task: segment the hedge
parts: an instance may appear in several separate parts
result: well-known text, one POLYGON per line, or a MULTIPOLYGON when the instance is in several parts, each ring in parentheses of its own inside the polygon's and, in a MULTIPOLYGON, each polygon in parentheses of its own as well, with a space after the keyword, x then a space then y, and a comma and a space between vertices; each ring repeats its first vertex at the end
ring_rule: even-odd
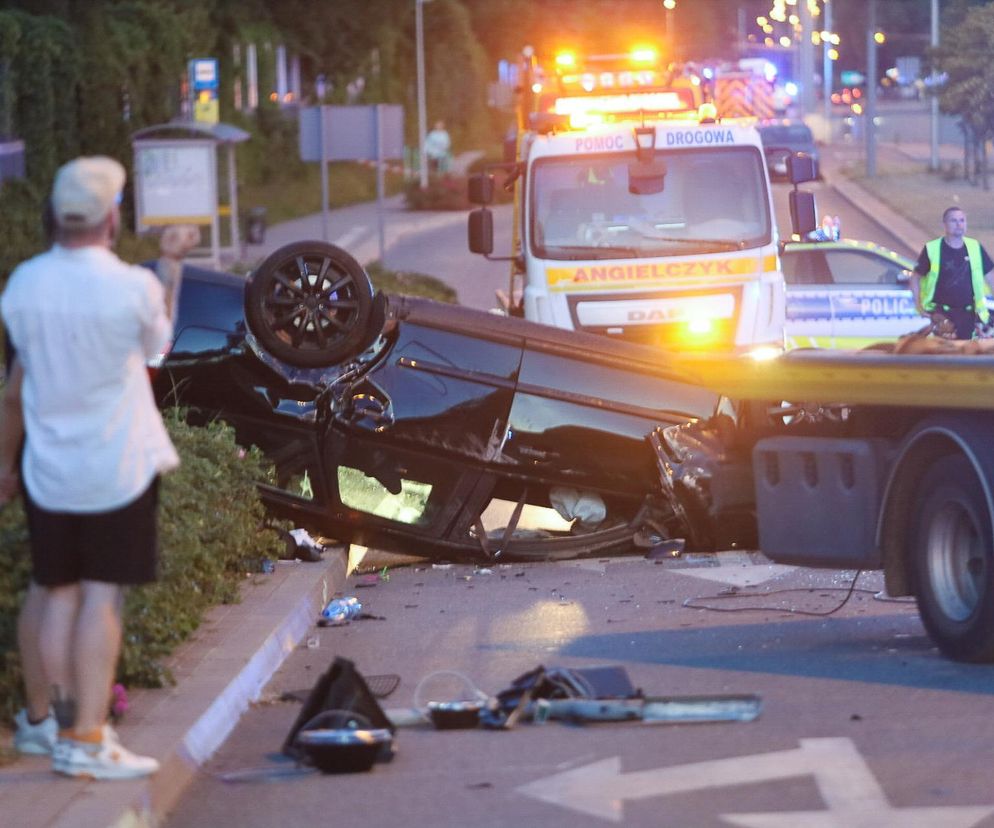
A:
MULTIPOLYGON (((124 641, 117 679, 127 686, 157 687, 170 683, 172 678, 164 659, 195 631, 206 610, 213 605, 238 602, 239 587, 248 573, 260 571, 262 560, 277 558, 284 542, 266 524, 266 517, 254 482, 273 478, 272 468, 257 449, 244 450, 235 443, 233 429, 218 421, 199 428, 185 424, 181 410, 166 413, 167 428, 182 460, 180 468, 162 478, 159 520, 161 553, 158 582, 129 591, 126 599, 124 641)), ((21 505, 15 501, 0 513, 0 682, 0 720, 8 720, 24 701, 16 639, 16 618, 29 578, 30 567, 27 534, 21 505)))

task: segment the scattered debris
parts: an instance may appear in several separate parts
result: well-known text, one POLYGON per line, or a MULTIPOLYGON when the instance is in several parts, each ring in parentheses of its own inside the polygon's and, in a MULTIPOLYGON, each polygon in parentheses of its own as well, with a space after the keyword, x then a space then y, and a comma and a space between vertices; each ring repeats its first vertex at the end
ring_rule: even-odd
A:
POLYGON ((644 557, 649 560, 658 560, 679 557, 684 551, 686 543, 685 539, 679 538, 663 540, 651 546, 644 557))

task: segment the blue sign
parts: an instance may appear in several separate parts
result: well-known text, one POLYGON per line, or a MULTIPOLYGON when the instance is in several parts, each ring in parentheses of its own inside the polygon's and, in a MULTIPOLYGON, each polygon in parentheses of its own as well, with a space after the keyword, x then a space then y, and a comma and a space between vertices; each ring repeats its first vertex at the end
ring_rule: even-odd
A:
POLYGON ((194 121, 210 124, 217 124, 219 120, 219 105, 218 96, 219 84, 218 61, 213 58, 190 59, 188 64, 189 86, 189 94, 194 121))
POLYGON ((217 92, 219 84, 218 61, 213 58, 190 59, 188 69, 191 89, 195 93, 203 91, 210 91, 217 92))

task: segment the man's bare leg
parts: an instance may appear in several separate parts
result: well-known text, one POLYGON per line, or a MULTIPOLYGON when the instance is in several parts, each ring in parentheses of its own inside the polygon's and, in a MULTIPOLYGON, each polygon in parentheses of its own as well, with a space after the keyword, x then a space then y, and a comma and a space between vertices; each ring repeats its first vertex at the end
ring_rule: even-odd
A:
POLYGON ((20 656, 25 688, 29 721, 35 723, 39 722, 48 716, 51 697, 51 683, 46 676, 41 650, 41 630, 46 604, 46 591, 32 581, 30 585, 19 614, 17 631, 20 656))
POLYGON ((74 629, 73 646, 76 667, 77 713, 75 728, 77 735, 92 734, 106 723, 113 681, 120 651, 122 628, 123 589, 119 585, 94 581, 82 581, 80 606, 74 629))
POLYGON ((81 593, 79 583, 44 588, 44 604, 38 640, 44 675, 48 681, 51 701, 74 699, 77 693, 74 677, 74 667, 73 640, 81 593))

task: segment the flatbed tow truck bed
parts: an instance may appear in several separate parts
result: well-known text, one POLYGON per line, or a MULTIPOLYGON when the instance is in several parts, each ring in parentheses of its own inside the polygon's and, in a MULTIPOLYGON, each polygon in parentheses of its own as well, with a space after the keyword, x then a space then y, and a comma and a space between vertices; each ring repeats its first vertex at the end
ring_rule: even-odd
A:
POLYGON ((681 355, 674 361, 683 372, 711 390, 740 400, 782 400, 857 405, 994 410, 994 354, 942 354, 908 355, 866 350, 858 351, 792 350, 791 351, 768 360, 739 356, 705 354, 681 355))

